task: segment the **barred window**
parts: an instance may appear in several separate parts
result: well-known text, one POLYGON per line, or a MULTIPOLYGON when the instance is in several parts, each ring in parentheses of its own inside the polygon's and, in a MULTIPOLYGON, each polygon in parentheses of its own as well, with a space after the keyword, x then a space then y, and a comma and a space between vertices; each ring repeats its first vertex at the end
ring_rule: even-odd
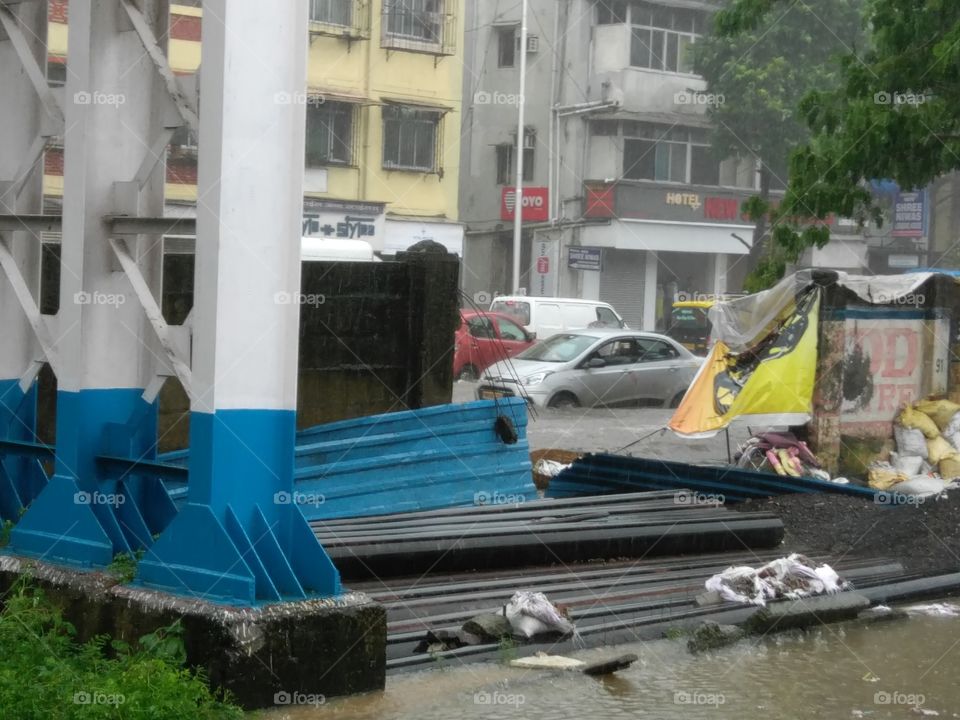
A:
POLYGON ((310 0, 310 20, 317 22, 335 25, 346 26, 350 26, 352 22, 353 8, 354 0, 310 0))
POLYGON ((440 44, 443 37, 443 0, 385 0, 387 19, 387 34, 428 43, 440 44))
POLYGON ((427 172, 437 171, 437 146, 442 115, 439 111, 427 110, 398 105, 383 107, 383 166, 387 169, 403 169, 427 172))
POLYGON ((319 105, 308 105, 307 121, 306 162, 308 167, 331 165, 350 165, 353 161, 354 116, 356 108, 351 103, 338 102, 326 102, 319 105))

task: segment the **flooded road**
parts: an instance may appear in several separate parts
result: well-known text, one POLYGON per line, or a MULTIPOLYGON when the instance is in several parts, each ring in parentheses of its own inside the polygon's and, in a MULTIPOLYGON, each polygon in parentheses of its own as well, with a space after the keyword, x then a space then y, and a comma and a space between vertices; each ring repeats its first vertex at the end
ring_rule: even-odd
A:
POLYGON ((687 653, 685 639, 665 640, 581 652, 574 656, 587 661, 632 652, 641 658, 631 669, 600 680, 574 673, 519 670, 494 663, 471 665, 445 663, 425 672, 390 676, 385 692, 328 702, 320 707, 287 708, 267 715, 270 719, 313 720, 332 718, 347 720, 455 720, 519 718, 653 718, 665 720, 684 718, 790 720, 801 718, 960 718, 960 617, 918 617, 864 625, 855 623, 822 627, 810 632, 772 636, 695 657, 687 653))

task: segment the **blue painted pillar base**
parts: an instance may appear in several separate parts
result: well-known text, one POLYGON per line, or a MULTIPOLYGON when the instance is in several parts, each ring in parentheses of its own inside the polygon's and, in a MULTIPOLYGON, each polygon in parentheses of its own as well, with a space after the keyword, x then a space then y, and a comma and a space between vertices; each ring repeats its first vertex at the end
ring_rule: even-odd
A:
POLYGON ((294 449, 297 417, 293 411, 229 410, 212 413, 191 414, 190 501, 139 563, 137 582, 174 593, 212 601, 249 605, 256 603, 334 596, 342 592, 339 573, 296 505, 292 504, 294 449))
MULTIPOLYGON (((97 456, 150 460, 156 457, 157 406, 142 400, 142 391, 137 389, 111 389, 58 393, 56 467, 55 475, 29 508, 11 534, 9 551, 84 567, 108 565, 116 554, 149 547, 153 533, 161 530, 150 520, 159 515, 146 504, 164 503, 156 488, 158 479, 112 475, 99 466, 97 456)), ((167 518, 172 504, 168 497, 167 518)))
MULTIPOLYGON (((39 460, 5 453, 0 448, 0 520, 18 521, 21 513, 43 489, 47 482, 47 477, 39 460)), ((22 391, 18 380, 1 380, 0 385, 0 440, 33 443, 37 443, 36 430, 37 388, 36 381, 26 393, 22 391)))

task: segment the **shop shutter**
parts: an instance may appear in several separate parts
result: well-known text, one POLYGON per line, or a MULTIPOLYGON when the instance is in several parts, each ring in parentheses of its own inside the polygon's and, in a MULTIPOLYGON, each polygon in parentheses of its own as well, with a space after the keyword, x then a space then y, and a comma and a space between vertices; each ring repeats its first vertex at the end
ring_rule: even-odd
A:
POLYGON ((645 263, 646 252, 641 251, 604 249, 603 266, 600 281, 600 300, 612 305, 632 329, 643 329, 643 318, 645 263))

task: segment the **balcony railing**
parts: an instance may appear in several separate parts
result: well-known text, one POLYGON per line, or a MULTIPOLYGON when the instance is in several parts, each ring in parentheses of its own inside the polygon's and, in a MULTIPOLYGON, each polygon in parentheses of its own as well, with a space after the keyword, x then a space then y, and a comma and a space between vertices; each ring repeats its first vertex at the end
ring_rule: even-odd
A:
POLYGON ((310 32, 315 34, 358 39, 368 38, 370 31, 370 7, 369 0, 310 0, 310 32))
POLYGON ((436 55, 452 55, 456 53, 457 17, 455 13, 456 4, 455 0, 384 0, 383 5, 382 30, 382 46, 386 48, 397 49, 428 53, 436 55))

